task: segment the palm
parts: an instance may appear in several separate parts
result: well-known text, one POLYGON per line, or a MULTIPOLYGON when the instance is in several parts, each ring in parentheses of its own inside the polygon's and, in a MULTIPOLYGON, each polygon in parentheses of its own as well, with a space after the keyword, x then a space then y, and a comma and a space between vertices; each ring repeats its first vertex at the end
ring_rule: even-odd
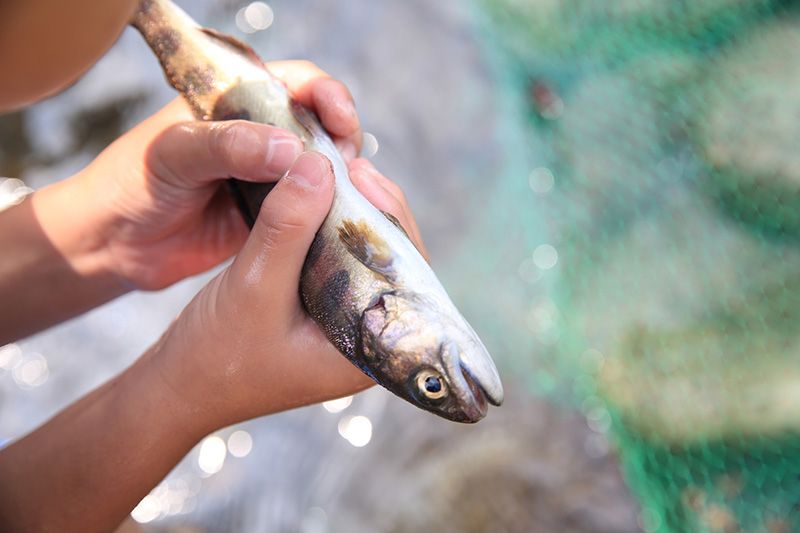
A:
MULTIPOLYGON (((266 144, 284 134, 266 125, 239 124, 246 135, 226 134, 234 124, 194 123, 189 107, 181 100, 176 100, 113 144, 93 164, 90 178, 94 194, 106 203, 106 218, 112 234, 108 236, 109 252, 116 271, 128 282, 141 289, 160 289, 186 277, 205 271, 236 253, 246 238, 247 229, 221 181, 231 176, 256 181, 275 181, 296 156, 265 162, 266 144), (129 169, 120 175, 119 168, 129 169)), ((309 63, 300 61, 272 63, 269 68, 284 80, 303 104, 314 109, 337 142, 350 146, 344 150, 352 156, 360 144, 361 132, 346 88, 309 63)))
MULTIPOLYGON (((117 239, 111 244, 111 252, 123 275, 142 289, 151 290, 160 289, 182 279, 205 271, 233 255, 243 243, 247 233, 245 225, 223 187, 214 185, 189 193, 182 191, 153 191, 152 201, 147 207, 129 215, 119 226, 117 239)), ((151 182, 160 182, 159 177, 152 177, 151 182)))

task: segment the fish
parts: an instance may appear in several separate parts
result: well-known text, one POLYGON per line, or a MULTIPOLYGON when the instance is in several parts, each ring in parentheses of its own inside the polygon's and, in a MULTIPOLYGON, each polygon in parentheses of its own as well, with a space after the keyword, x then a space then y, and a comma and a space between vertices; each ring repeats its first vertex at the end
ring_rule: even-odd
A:
MULTIPOLYGON (((396 218, 377 209, 352 186, 346 163, 314 113, 297 102, 282 81, 271 74, 257 53, 243 42, 212 29, 203 28, 170 0, 141 0, 131 21, 160 61, 168 82, 182 94, 199 120, 246 120, 278 126, 299 136, 307 150, 318 151, 330 160, 335 178, 333 203, 308 252, 300 278, 300 296, 304 307, 332 344, 349 360, 380 385, 418 407, 452 421, 474 423, 486 416, 489 404, 499 406, 505 397, 498 371, 485 345, 456 307, 431 268, 396 218)), ((228 179, 228 188, 251 229, 263 201, 273 186, 228 179)))

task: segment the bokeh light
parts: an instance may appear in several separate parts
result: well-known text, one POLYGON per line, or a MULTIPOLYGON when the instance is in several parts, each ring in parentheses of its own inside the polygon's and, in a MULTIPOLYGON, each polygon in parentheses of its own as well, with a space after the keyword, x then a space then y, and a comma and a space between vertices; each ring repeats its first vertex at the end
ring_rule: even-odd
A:
POLYGON ((131 512, 131 516, 137 523, 147 523, 168 516, 188 512, 194 508, 195 497, 199 490, 199 486, 192 487, 183 477, 164 481, 151 491, 131 512))
POLYGON ((536 193, 542 195, 550 192, 553 188, 555 180, 554 176, 551 170, 545 167, 538 167, 530 172, 528 179, 530 188, 536 193))
POLYGON ((527 322, 528 326, 538 341, 546 345, 552 345, 560 338, 560 326, 559 322, 560 316, 559 310, 551 300, 546 299, 532 307, 527 316, 527 322))
POLYGON ((15 382, 20 388, 35 388, 45 383, 49 376, 49 368, 46 360, 41 354, 33 353, 22 357, 13 368, 12 375, 15 382))
POLYGON ((131 516, 136 522, 143 523, 147 523, 152 521, 159 517, 161 513, 161 508, 160 503, 156 497, 152 495, 149 495, 144 497, 136 507, 131 511, 131 516))
POLYGON ((22 356, 22 350, 16 343, 11 343, 4 346, 0 347, 0 370, 7 371, 12 369, 18 363, 22 356))
POLYGON ((201 443, 198 456, 198 466, 206 475, 213 475, 221 470, 224 464, 227 452, 227 448, 225 442, 221 437, 215 435, 205 438, 201 443))
POLYGON ((252 451, 253 445, 253 440, 251 436, 247 431, 241 430, 237 430, 228 437, 227 446, 228 452, 233 456, 239 458, 245 457, 252 451))
POLYGON ((367 445, 370 441, 372 437, 372 422, 365 416, 346 416, 341 419, 338 425, 338 430, 340 435, 351 444, 356 447, 362 447, 367 445))
POLYGON ((363 136, 363 140, 361 153, 361 157, 368 158, 374 157, 377 153, 379 149, 379 144, 377 138, 373 134, 368 132, 364 132, 363 136))
POLYGON ((346 409, 352 404, 353 398, 352 396, 347 396, 341 398, 324 402, 322 405, 325 410, 330 413, 338 413, 346 409))
POLYGON ((300 523, 300 533, 326 533, 329 531, 328 518, 327 513, 321 507, 310 507, 300 523))
POLYGON ((526 257, 520 264, 518 268, 518 273, 522 280, 530 283, 534 283, 540 280, 543 275, 543 270, 536 266, 532 258, 526 257))
POLYGON ((238 11, 235 17, 235 22, 238 29, 243 32, 249 34, 264 30, 270 27, 274 20, 274 14, 272 8, 267 4, 263 2, 253 2, 238 11))
POLYGON ((0 178, 0 211, 11 206, 19 203, 29 194, 33 192, 33 189, 25 185, 25 183, 18 179, 14 178, 0 178))
POLYGON ((551 245, 547 244, 543 244, 538 246, 534 249, 532 258, 535 265, 542 270, 549 270, 556 266, 558 259, 558 254, 556 249, 551 245))

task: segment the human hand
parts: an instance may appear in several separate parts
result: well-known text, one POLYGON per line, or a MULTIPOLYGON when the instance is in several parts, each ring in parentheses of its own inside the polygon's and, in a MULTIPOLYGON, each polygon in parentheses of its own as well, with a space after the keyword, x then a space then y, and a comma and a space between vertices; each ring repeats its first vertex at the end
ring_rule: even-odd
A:
MULTIPOLYGON (((221 181, 229 177, 253 181, 276 181, 302 151, 302 143, 293 134, 271 126, 241 121, 196 122, 184 100, 176 100, 112 144, 88 167, 76 177, 82 184, 83 189, 95 202, 92 206, 93 226, 103 233, 98 240, 104 262, 128 287, 150 290, 163 288, 181 279, 207 270, 234 254, 247 238, 247 228, 221 181)), ((351 96, 343 84, 332 79, 311 63, 303 61, 286 61, 267 64, 272 73, 284 80, 300 102, 315 111, 347 160, 354 158, 361 146, 361 131, 351 96)))
MULTIPOLYGON (((186 308, 146 357, 152 381, 175 393, 173 401, 191 411, 194 424, 205 424, 203 430, 208 431, 242 420, 346 395, 365 388, 373 383, 335 349, 305 311, 300 300, 299 281, 306 254, 332 203, 334 179, 329 161, 318 152, 302 154, 267 197, 249 238, 230 266, 209 282, 186 308)), ((397 217, 419 248, 425 254, 416 226, 399 189, 364 159, 356 159, 349 164, 352 182, 373 204, 397 217)))

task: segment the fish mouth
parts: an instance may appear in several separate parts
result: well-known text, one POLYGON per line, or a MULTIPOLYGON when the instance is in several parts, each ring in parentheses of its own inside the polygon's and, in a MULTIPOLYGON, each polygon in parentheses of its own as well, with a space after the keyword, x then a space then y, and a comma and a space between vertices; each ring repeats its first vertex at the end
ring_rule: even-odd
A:
POLYGON ((472 375, 467 367, 462 364, 461 367, 464 378, 468 384, 471 391, 476 400, 496 406, 501 406, 503 402, 502 391, 499 397, 493 394, 472 375))
POLYGON ((466 382, 468 393, 471 397, 466 403, 464 413, 467 422, 476 422, 485 417, 488 411, 489 397, 485 390, 471 375, 465 366, 461 365, 460 367, 464 381, 466 382))
POLYGON ((486 349, 477 339, 471 349, 459 353, 459 367, 469 387, 476 399, 481 399, 495 406, 502 405, 504 398, 503 387, 496 369, 486 349))
MULTIPOLYGON (((456 410, 452 411, 448 417, 455 421, 467 423, 476 423, 486 416, 489 404, 499 406, 503 400, 503 389, 493 365, 489 369, 482 365, 473 365, 469 359, 463 356, 464 354, 455 342, 451 341, 443 344, 443 359, 446 370, 450 377, 455 395, 458 399, 456 410)), ((473 360, 483 363, 483 358, 477 357, 473 360)))

